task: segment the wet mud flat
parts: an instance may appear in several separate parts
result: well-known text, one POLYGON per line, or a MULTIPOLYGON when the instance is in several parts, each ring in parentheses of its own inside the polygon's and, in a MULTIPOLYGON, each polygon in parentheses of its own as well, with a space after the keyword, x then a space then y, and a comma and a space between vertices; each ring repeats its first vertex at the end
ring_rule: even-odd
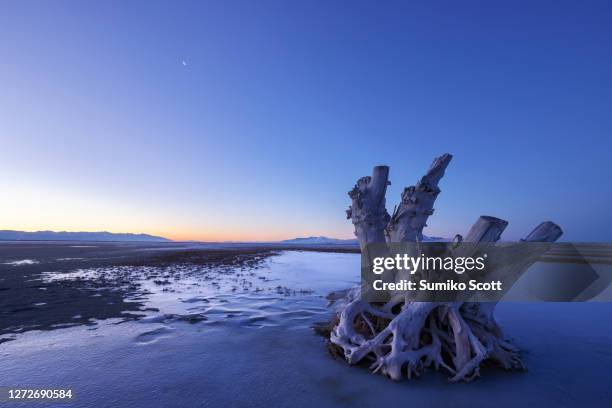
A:
POLYGON ((189 275, 194 275, 213 284, 218 274, 231 274, 241 270, 255 270, 269 257, 279 253, 275 248, 199 248, 183 244, 87 243, 80 242, 2 242, 0 246, 0 343, 14 339, 16 334, 31 330, 49 330, 78 325, 95 325, 98 320, 118 318, 122 321, 138 319, 147 311, 144 300, 150 291, 143 287, 143 281, 159 287, 168 287, 189 275))

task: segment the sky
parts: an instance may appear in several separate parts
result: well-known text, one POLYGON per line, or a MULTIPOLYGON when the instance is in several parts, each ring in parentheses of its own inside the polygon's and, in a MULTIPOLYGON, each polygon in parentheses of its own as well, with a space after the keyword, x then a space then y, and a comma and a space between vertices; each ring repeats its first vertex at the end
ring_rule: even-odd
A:
POLYGON ((612 3, 604 1, 370 1, 72 1, 0 1, 0 229, 139 232, 161 235, 177 240, 262 241, 314 235, 353 238, 353 226, 343 213, 350 203, 347 194, 359 177, 369 175, 376 164, 391 166, 387 205, 390 212, 404 188, 420 179, 434 157, 446 152, 454 154, 425 234, 450 237, 466 232, 479 215, 493 215, 510 221, 504 239, 520 239, 541 221, 553 220, 563 227, 566 241, 611 241, 612 163, 612 3))

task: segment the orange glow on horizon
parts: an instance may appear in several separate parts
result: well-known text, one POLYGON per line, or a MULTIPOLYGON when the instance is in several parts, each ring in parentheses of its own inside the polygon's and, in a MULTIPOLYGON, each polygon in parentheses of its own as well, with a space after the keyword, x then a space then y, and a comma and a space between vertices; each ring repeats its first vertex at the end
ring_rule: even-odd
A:
POLYGON ((198 231, 191 231, 187 232, 181 231, 174 231, 165 233, 161 232, 158 234, 151 234, 165 237, 174 241, 189 241, 212 242, 273 242, 300 237, 319 236, 327 236, 332 238, 345 239, 352 239, 352 236, 346 236, 346 233, 326 233, 304 232, 278 232, 266 234, 265 233, 248 231, 238 231, 210 232, 206 233, 198 231))
POLYGON ((64 228, 60 226, 50 226, 38 228, 30 226, 26 228, 15 225, 3 226, 2 229, 29 232, 47 231, 64 232, 100 232, 104 231, 117 234, 122 233, 145 234, 162 237, 175 241, 220 242, 273 242, 300 237, 319 236, 323 235, 328 237, 342 239, 352 239, 345 233, 331 233, 300 232, 281 232, 277 231, 267 234, 259 232, 232 230, 203 232, 197 229, 189 230, 167 229, 144 229, 136 231, 129 231, 119 228, 76 228, 72 227, 68 228, 64 228))

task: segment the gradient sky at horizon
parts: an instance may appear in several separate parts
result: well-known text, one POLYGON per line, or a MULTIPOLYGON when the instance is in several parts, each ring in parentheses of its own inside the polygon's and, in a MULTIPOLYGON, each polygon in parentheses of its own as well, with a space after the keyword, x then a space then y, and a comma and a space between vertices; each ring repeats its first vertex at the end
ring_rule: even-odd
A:
POLYGON ((564 227, 566 240, 611 242, 612 162, 612 3, 593 1, 436 2, 286 1, 119 2, 3 1, 0 5, 0 151, 0 229, 102 230, 158 234, 175 239, 218 240, 271 240, 312 235, 352 238, 353 227, 343 214, 348 205, 347 191, 377 163, 392 166, 387 205, 391 212, 404 186, 414 184, 436 156, 448 151, 454 155, 426 234, 448 236, 465 232, 480 214, 495 215, 511 222, 503 238, 520 239, 541 221, 551 219, 564 227))

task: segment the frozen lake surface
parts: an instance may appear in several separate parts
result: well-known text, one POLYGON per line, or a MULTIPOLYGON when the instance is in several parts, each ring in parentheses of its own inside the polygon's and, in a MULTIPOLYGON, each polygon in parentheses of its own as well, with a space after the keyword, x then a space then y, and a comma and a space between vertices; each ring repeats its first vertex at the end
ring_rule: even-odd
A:
MULTIPOLYGON (((450 384, 443 373, 428 371, 419 379, 408 382, 395 383, 364 368, 348 366, 345 362, 333 359, 326 350, 323 339, 314 333, 311 326, 330 317, 325 294, 355 285, 359 278, 359 255, 349 254, 285 251, 264 261, 263 267, 257 269, 239 268, 214 275, 200 274, 191 267, 157 283, 143 277, 156 271, 142 269, 128 276, 132 279, 141 279, 141 293, 137 298, 146 305, 145 317, 139 320, 109 319, 97 321, 95 325, 81 325, 49 331, 29 331, 15 336, 15 340, 0 344, 0 386, 73 388, 77 397, 74 403, 59 406, 98 407, 268 407, 273 406, 300 407, 449 406, 482 407, 489 406, 610 406, 612 391, 608 377, 612 367, 612 304, 603 303, 499 304, 497 311, 498 320, 517 345, 528 352, 523 359, 530 370, 522 373, 489 368, 482 370, 483 378, 471 384, 450 384)), ((66 273, 46 272, 43 279, 50 281, 99 279, 101 274, 127 273, 123 270, 82 269, 66 273)), ((50 404, 29 402, 27 406, 46 406, 50 404)))

